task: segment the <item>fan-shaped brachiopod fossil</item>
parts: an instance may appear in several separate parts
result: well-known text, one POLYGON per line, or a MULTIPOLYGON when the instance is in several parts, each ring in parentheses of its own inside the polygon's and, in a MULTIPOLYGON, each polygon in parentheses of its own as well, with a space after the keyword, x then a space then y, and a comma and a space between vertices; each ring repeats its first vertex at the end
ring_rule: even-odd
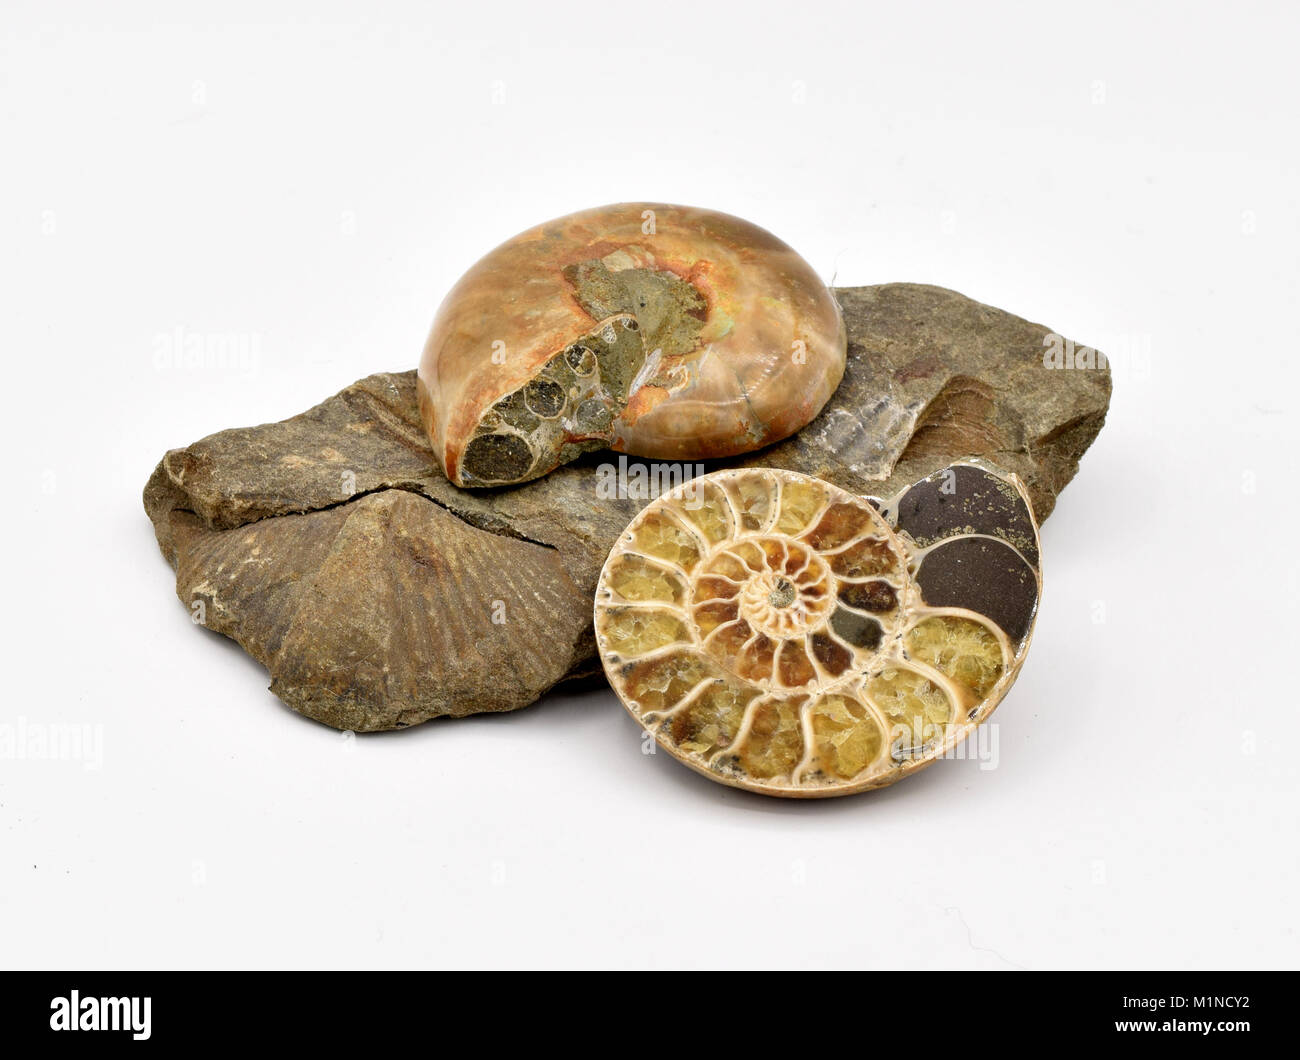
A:
POLYGON ((692 460, 741 454, 787 437, 813 419, 839 383, 845 366, 846 337, 839 309, 830 291, 803 258, 772 234, 742 219, 706 210, 659 204, 620 204, 573 214, 522 233, 491 252, 467 272, 441 304, 421 360, 418 388, 422 415, 438 460, 453 484, 484 487, 536 479, 585 450, 603 448, 665 460, 692 460))
POLYGON ((857 497, 815 478, 788 471, 749 469, 718 472, 686 483, 645 507, 614 547, 599 578, 595 610, 596 634, 606 673, 627 708, 672 755, 715 780, 770 795, 812 797, 846 794, 893 783, 950 750, 993 711, 1019 672, 1029 643, 1041 588, 1037 528, 1020 480, 973 460, 952 465, 882 503, 857 497))

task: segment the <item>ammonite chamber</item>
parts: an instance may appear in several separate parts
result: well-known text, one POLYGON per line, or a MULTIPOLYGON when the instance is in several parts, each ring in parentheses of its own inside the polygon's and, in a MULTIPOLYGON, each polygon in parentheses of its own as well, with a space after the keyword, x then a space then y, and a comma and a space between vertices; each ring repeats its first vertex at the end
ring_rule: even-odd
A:
POLYGON ((421 412, 436 455, 450 481, 461 486, 496 486, 537 478, 585 450, 603 448, 664 460, 696 460, 744 453, 787 437, 814 418, 837 386, 845 368, 846 335, 837 303, 808 263, 774 235, 742 219, 707 210, 660 204, 619 204, 573 214, 522 233, 488 254, 467 272, 441 304, 423 354, 418 375, 421 412))
POLYGON ((1018 674, 1030 641, 1041 587, 1037 527, 1020 480, 973 460, 952 465, 882 503, 856 497, 818 479, 783 470, 745 469, 719 472, 688 482, 646 506, 612 550, 598 582, 594 620, 606 675, 629 711, 679 760, 718 781, 771 795, 805 798, 846 794, 893 783, 950 750, 992 712, 1018 674))

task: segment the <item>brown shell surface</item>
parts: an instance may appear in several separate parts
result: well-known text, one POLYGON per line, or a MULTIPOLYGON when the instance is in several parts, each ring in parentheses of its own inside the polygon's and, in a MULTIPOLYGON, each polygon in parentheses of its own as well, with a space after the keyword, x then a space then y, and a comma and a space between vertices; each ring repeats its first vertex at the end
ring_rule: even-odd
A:
POLYGON ((953 464, 884 501, 858 497, 811 476, 775 469, 725 470, 687 482, 648 505, 632 522, 603 565, 596 593, 595 629, 605 672, 627 710, 678 760, 719 782, 774 796, 823 798, 889 785, 948 753, 991 714, 1017 676, 1030 643, 1041 587, 1037 527, 1020 480, 973 459, 953 464))
POLYGON ((440 306, 421 359, 417 382, 422 417, 439 461, 451 482, 463 486, 491 486, 535 479, 587 449, 608 448, 638 456, 672 460, 695 460, 746 453, 789 436, 813 419, 834 391, 845 368, 846 334, 836 299, 803 257, 767 231, 739 218, 699 208, 629 202, 561 217, 516 236, 486 255, 461 278, 440 306))

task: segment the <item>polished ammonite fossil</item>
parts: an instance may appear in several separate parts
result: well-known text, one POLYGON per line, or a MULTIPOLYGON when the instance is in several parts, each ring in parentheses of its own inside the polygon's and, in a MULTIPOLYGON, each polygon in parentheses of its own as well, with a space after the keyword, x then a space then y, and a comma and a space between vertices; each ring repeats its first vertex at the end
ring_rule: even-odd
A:
POLYGON ((846 352, 845 328, 835 298, 806 261, 774 235, 742 219, 708 210, 662 204, 618 204, 577 213, 540 225, 505 242, 473 266, 447 295, 436 316, 417 376, 421 414, 438 460, 450 481, 463 487, 500 485, 535 479, 586 450, 606 447, 638 456, 670 460, 696 460, 748 452, 791 435, 814 418, 842 379, 846 352))
POLYGON ((1020 671, 1031 636, 1041 588, 1037 526, 1020 481, 978 461, 963 460, 882 501, 858 497, 811 476, 768 468, 722 471, 687 482, 644 508, 611 552, 598 582, 595 610, 596 638, 608 678, 629 711, 679 760, 716 780, 773 796, 812 797, 846 794, 892 783, 945 754, 992 712, 1020 671))

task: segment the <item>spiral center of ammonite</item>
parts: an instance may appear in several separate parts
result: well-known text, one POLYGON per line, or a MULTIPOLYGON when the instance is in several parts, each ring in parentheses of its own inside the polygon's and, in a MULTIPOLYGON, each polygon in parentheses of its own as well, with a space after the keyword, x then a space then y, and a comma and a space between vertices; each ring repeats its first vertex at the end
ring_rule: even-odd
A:
POLYGON ((770 544, 763 551, 764 563, 744 581, 739 596, 739 612, 752 629, 774 639, 797 637, 822 625, 834 602, 833 585, 824 562, 819 556, 793 542, 782 542, 778 550, 770 544))
POLYGON ((794 587, 787 579, 778 577, 775 582, 775 586, 768 596, 769 603, 776 608, 782 608, 789 607, 794 601, 796 597, 796 592, 794 587))

